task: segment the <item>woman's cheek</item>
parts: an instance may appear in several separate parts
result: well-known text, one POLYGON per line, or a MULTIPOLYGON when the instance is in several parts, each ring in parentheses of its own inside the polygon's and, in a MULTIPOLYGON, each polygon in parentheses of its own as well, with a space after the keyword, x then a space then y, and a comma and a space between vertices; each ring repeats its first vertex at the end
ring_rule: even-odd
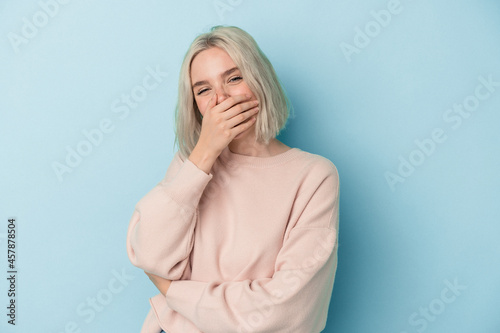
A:
POLYGON ((198 98, 194 100, 196 101, 196 103, 201 114, 204 115, 204 114, 206 110, 209 99, 210 98, 198 98))
POLYGON ((230 95, 234 96, 236 95, 240 95, 249 94, 253 95, 253 94, 249 88, 245 85, 240 85, 242 86, 235 87, 230 91, 230 95))

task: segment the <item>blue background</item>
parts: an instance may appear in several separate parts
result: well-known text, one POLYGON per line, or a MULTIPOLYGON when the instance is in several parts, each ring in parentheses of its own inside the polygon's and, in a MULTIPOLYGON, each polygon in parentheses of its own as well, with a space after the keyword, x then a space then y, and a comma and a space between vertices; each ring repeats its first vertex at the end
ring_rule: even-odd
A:
POLYGON ((0 1, 0 155, 1 270, 7 275, 6 245, 7 217, 17 218, 17 326, 6 324, 6 278, 2 278, 0 331, 5 332, 63 332, 67 331, 88 332, 138 332, 149 309, 148 298, 158 292, 144 273, 130 264, 125 247, 127 227, 136 202, 162 178, 174 154, 173 124, 179 67, 191 40, 215 24, 235 25, 249 31, 272 62, 293 103, 296 112, 279 139, 291 146, 328 157, 338 168, 341 182, 339 264, 325 332, 347 333, 358 332, 475 332, 500 333, 500 207, 499 203, 500 86, 477 88, 488 96, 458 125, 458 113, 449 113, 453 105, 472 101, 481 77, 500 83, 500 2, 492 0, 457 1, 403 0, 394 8, 389 1, 341 1, 317 2, 295 1, 70 1, 52 8, 52 16, 43 13, 42 5, 53 1, 0 1), (78 165, 58 178, 53 163, 65 164, 67 149, 75 149, 86 139, 82 131, 97 129, 103 120, 113 129, 90 147, 78 165), (163 72, 157 86, 134 108, 116 112, 121 95, 139 91, 148 69, 163 72), (388 172, 398 176, 401 159, 411 159, 418 165, 391 187, 386 178, 388 172), (429 142, 436 127, 446 139, 422 154, 414 140, 429 142), (399 11, 381 25, 374 16, 389 7, 399 11), (88 305, 97 297, 106 302, 97 309, 88 305), (349 56, 343 49, 348 44, 354 47, 362 45, 349 56), (25 28, 36 20, 35 32, 25 28), (448 284, 460 285, 453 293, 448 284), (364 41, 360 31, 371 34, 364 41))

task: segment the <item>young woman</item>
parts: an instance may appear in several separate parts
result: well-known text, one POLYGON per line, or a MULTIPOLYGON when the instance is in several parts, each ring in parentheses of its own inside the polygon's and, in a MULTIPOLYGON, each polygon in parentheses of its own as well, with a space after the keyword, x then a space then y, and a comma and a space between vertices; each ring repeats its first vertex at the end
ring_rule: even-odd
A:
POLYGON ((160 292, 150 299, 151 308, 142 327, 141 333, 232 332, 278 332, 317 333, 325 328, 337 265, 339 201, 339 180, 336 166, 327 158, 285 145, 275 138, 286 123, 289 113, 289 102, 271 64, 250 35, 237 27, 217 26, 196 38, 188 50, 181 68, 176 113, 176 142, 179 146, 163 179, 137 203, 128 227, 127 252, 132 264, 144 270, 160 292))

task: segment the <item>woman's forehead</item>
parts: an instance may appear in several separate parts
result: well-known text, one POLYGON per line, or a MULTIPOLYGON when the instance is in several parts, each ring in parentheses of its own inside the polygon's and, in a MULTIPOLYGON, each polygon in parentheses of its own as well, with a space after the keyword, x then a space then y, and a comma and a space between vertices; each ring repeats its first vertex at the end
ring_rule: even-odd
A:
POLYGON ((235 71, 234 69, 238 70, 238 68, 227 52, 221 49, 213 50, 216 48, 210 48, 212 49, 205 50, 196 55, 193 60, 191 64, 191 76, 193 80, 200 79, 204 79, 202 76, 218 77, 222 76, 227 75, 229 71, 235 71))

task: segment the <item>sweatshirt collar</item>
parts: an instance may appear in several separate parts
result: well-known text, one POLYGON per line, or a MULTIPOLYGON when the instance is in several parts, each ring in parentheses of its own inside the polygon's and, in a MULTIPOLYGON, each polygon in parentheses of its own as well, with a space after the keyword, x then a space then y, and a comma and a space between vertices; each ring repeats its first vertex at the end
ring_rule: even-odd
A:
POLYGON ((244 155, 231 152, 231 151, 227 145, 219 156, 224 162, 235 165, 244 165, 256 167, 268 167, 278 165, 284 163, 293 159, 300 155, 302 151, 301 149, 293 147, 284 152, 271 156, 261 157, 244 155))

